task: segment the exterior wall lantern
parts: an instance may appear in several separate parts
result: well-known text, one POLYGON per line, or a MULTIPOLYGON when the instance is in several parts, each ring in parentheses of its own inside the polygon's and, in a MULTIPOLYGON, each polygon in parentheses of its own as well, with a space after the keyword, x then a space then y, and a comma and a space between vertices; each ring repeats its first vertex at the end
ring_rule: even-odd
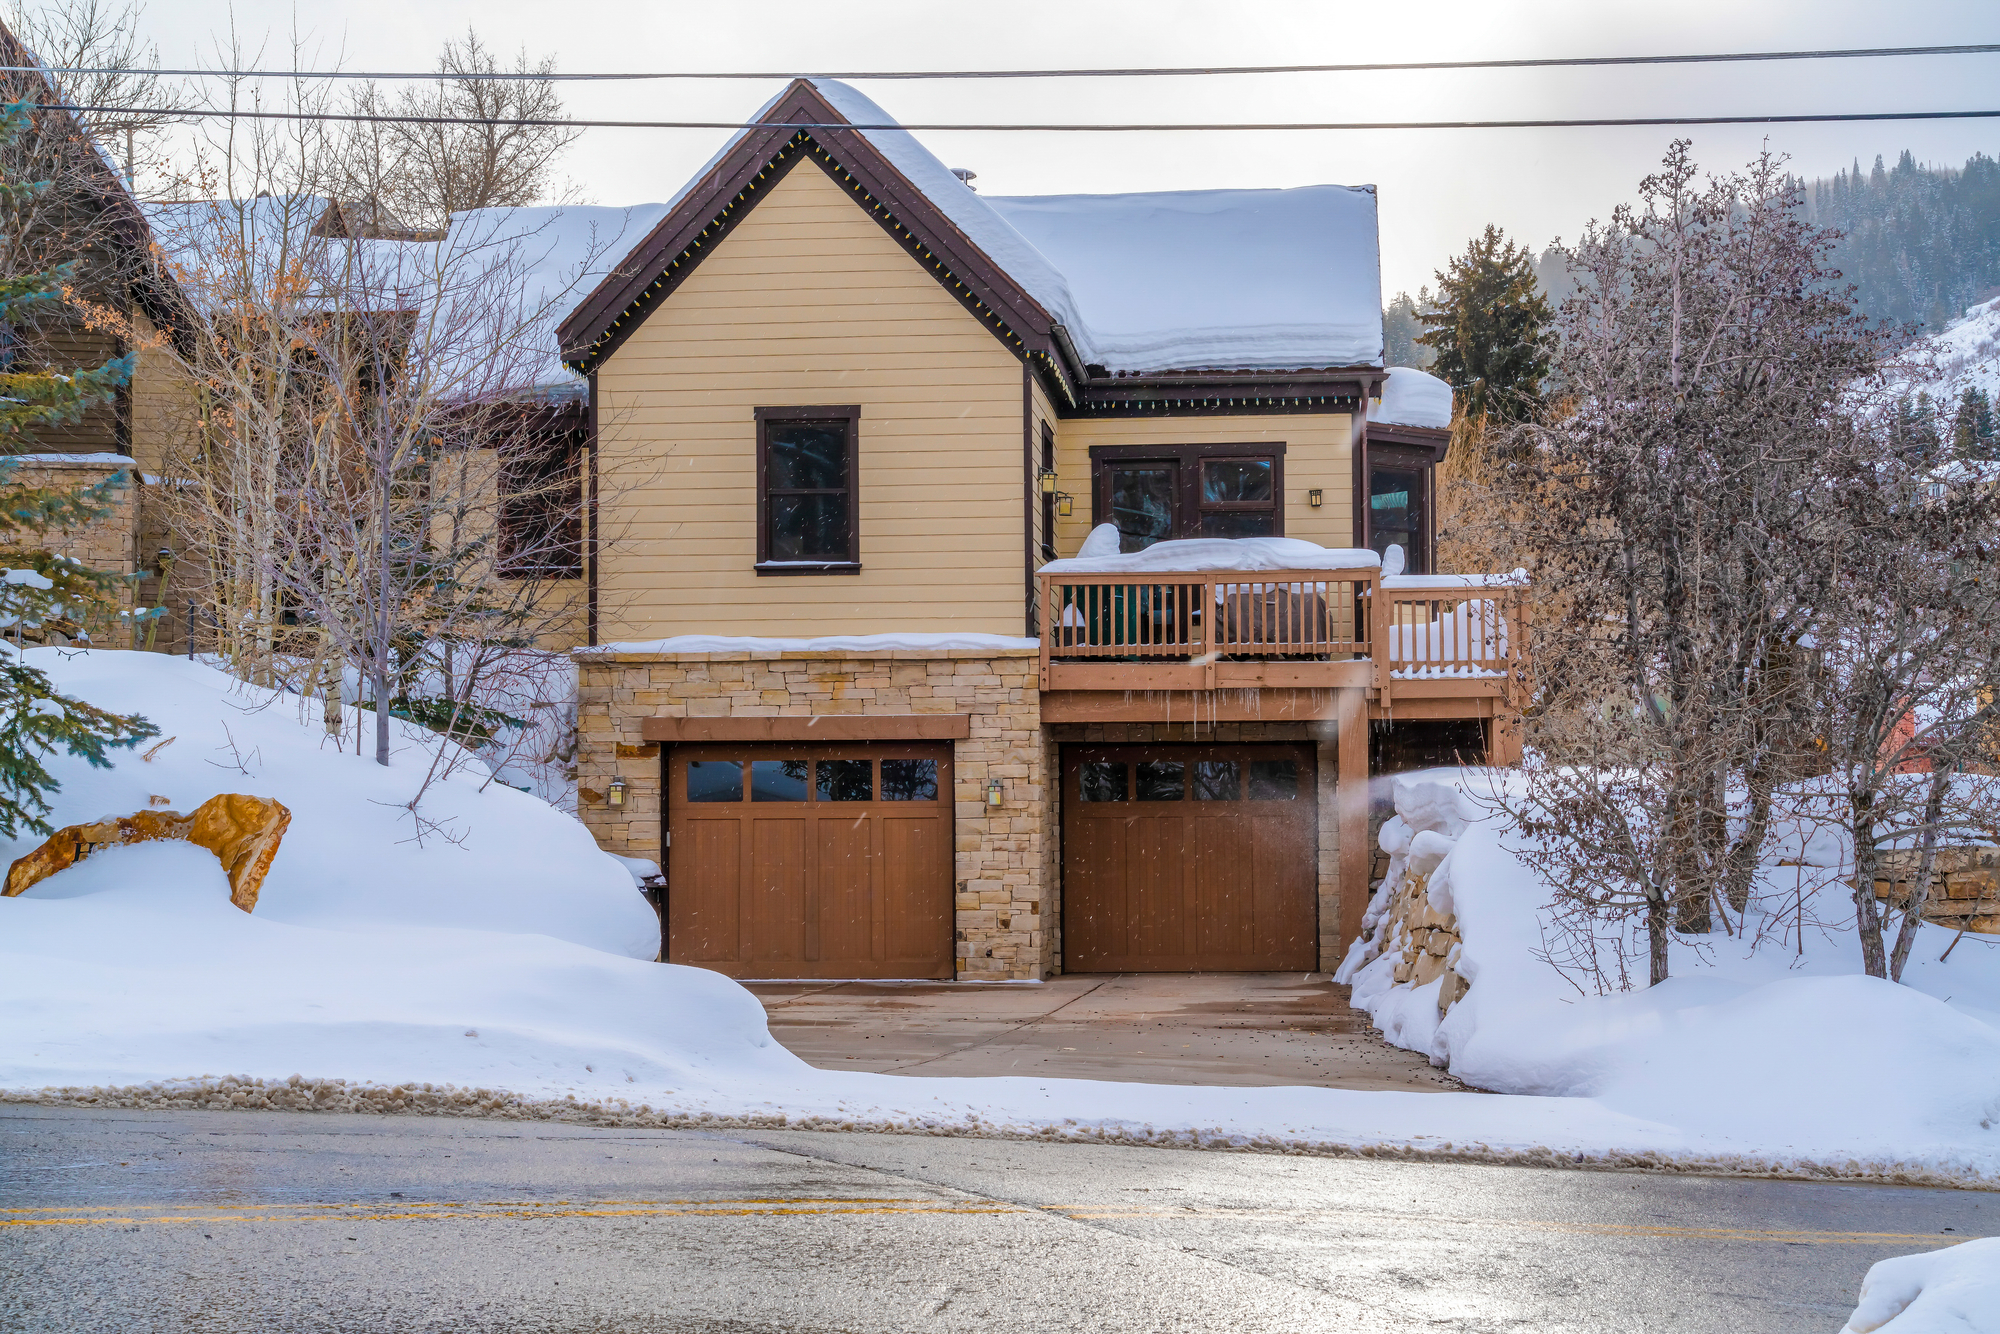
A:
POLYGON ((1308 503, 1311 508, 1320 508, 1323 504, 1323 490, 1319 488, 1313 488, 1308 491, 1308 503))
POLYGON ((1053 468, 1045 467, 1039 470, 1038 479, 1040 490, 1043 495, 1057 495, 1057 474, 1053 468))
POLYGON ((621 776, 614 776, 609 786, 608 795, 608 802, 612 807, 623 806, 627 789, 626 780, 621 776))
POLYGON ((1002 781, 996 776, 989 779, 986 790, 986 802, 989 807, 998 807, 1002 805, 1003 797, 1002 781))
POLYGON ((1070 517, 1073 509, 1073 498, 1069 493, 1056 492, 1058 513, 1060 517, 1070 517))

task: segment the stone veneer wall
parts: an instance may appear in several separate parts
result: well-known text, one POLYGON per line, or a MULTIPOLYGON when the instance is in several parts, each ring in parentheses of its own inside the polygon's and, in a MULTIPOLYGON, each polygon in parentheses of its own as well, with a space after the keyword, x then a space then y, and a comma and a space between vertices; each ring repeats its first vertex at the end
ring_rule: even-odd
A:
POLYGON ((1040 979, 1055 967, 1051 935, 1054 840, 1048 828, 1048 757, 1040 726, 1037 652, 1022 650, 772 651, 677 654, 579 649, 578 809, 586 825, 608 852, 662 861, 663 799, 659 746, 640 737, 644 717, 735 718, 969 713, 971 737, 954 743, 955 947, 960 978, 1040 979), (627 780, 625 804, 614 811, 604 793, 613 774, 627 780), (983 800, 988 780, 996 775, 1003 783, 1003 805, 994 809, 983 800))
POLYGON ((129 483, 112 500, 110 514, 79 528, 52 532, 45 539, 50 550, 73 557, 96 569, 128 574, 133 572, 139 519, 140 485, 135 466, 128 461, 122 465, 88 459, 67 460, 44 454, 22 465, 15 480, 24 485, 68 489, 97 484, 124 468, 134 471, 129 483))
MULTIPOLYGON (((1335 795, 1337 784, 1337 749, 1330 735, 1320 735, 1325 729, 1306 723, 1224 723, 1208 724, 1059 724, 1049 726, 1051 771, 1049 812, 1050 844, 1060 844, 1059 777, 1052 767, 1059 761, 1053 747, 1060 743, 1126 745, 1165 743, 1239 744, 1261 742, 1313 742, 1316 751, 1318 845, 1317 850, 1318 918, 1319 922, 1318 968, 1330 972, 1341 962, 1341 943, 1338 937, 1340 896, 1339 835, 1335 795)), ((1060 856, 1059 847, 1051 847, 1051 865, 1060 856)), ((1060 931, 1059 912, 1050 927, 1060 931)), ((1367 895, 1365 884, 1355 891, 1367 895)))

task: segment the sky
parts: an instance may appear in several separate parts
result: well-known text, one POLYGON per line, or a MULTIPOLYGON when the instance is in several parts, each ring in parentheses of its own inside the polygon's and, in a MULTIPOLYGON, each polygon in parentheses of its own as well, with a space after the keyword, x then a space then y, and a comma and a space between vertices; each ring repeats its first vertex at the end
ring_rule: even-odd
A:
MULTIPOLYGON (((295 31, 313 68, 421 70, 469 24, 498 49, 553 55, 562 71, 948 69, 1313 63, 2000 43, 2000 4, 1992 0, 1678 0, 1674 3, 1324 0, 1013 0, 1008 5, 870 0, 551 5, 547 0, 357 0, 311 8, 275 0, 149 0, 141 23, 167 64, 211 64, 232 31, 271 66, 290 62, 295 31)), ((1094 134, 927 132, 920 137, 949 165, 972 168, 984 193, 1025 194, 1341 184, 1378 187, 1384 294, 1416 289, 1488 222, 1538 249, 1627 200, 1674 133, 1655 127, 1539 130, 1094 134)), ((2000 54, 1722 66, 1189 78, 859 83, 900 120, 1408 120, 2000 108, 2000 54)), ((1688 131, 1705 168, 1740 167, 1767 138, 1807 177, 1911 149, 1921 161, 1957 165, 1976 150, 2000 154, 2000 121, 1708 127, 1688 131)), ((727 132, 594 129, 569 150, 563 169, 586 201, 620 205, 665 199, 716 150, 727 132)), ((775 81, 571 85, 566 104, 580 118, 743 119, 783 85, 775 81)))

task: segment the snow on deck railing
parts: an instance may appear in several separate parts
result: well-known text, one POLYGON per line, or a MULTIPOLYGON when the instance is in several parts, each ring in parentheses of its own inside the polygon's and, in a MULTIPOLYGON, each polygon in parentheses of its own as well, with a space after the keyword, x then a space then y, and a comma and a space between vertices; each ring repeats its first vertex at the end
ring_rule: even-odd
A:
POLYGON ((1159 663, 1268 659, 1330 662, 1378 659, 1378 666, 1393 680, 1501 680, 1515 675, 1519 663, 1526 574, 1384 575, 1372 564, 1345 568, 1214 568, 1228 561, 1193 561, 1210 569, 1174 570, 1157 554, 1164 543, 1148 549, 1144 563, 1129 558, 1053 562, 1038 574, 1041 636, 1045 661, 1159 663))

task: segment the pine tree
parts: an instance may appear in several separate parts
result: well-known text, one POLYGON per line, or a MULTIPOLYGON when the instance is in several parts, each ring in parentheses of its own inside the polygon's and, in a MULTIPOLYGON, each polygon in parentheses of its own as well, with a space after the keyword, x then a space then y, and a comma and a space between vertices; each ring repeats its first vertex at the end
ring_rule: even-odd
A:
POLYGON ((1424 287, 1417 298, 1413 298, 1406 292, 1398 292, 1384 309, 1384 364, 1390 366, 1406 366, 1427 370, 1434 358, 1431 349, 1419 343, 1422 332, 1421 312, 1431 305, 1430 289, 1424 287))
POLYGON ((1967 460, 1988 460, 1995 457, 1996 431, 1990 397, 1983 388, 1972 386, 1962 392, 1954 419, 1952 444, 1955 457, 1967 460))
MULTIPOLYGON (((123 471, 96 485, 69 489, 34 486, 18 481, 20 458, 0 457, 0 627, 13 630, 13 644, 0 647, 0 834, 14 839, 25 829, 47 834, 47 795, 61 786, 43 763, 58 747, 96 767, 109 767, 108 749, 131 746, 158 731, 142 717, 117 715, 59 693, 45 673, 23 662, 20 653, 26 627, 80 630, 90 611, 113 603, 123 576, 96 570, 50 550, 43 539, 52 531, 82 526, 107 514, 111 498, 130 481, 123 471)), ((0 366, 0 454, 16 456, 32 448, 38 428, 76 422, 88 407, 111 400, 131 376, 131 356, 68 374, 18 367, 9 354, 0 366)), ((0 330, 10 332, 25 319, 62 304, 62 286, 73 273, 73 264, 35 273, 0 274, 0 330)), ((12 226, 27 212, 22 205, 47 188, 46 183, 0 180, 0 210, 12 226)), ((0 153, 30 129, 30 103, 14 103, 0 110, 0 153)))
POLYGON ((1502 422, 1523 419, 1538 403, 1550 366, 1549 328, 1554 313, 1537 285, 1532 251, 1507 240, 1502 230, 1489 224, 1462 256, 1452 259, 1447 270, 1436 274, 1440 284, 1434 308, 1418 315, 1429 331, 1418 341, 1437 353, 1432 371, 1453 385, 1465 416, 1502 422))

